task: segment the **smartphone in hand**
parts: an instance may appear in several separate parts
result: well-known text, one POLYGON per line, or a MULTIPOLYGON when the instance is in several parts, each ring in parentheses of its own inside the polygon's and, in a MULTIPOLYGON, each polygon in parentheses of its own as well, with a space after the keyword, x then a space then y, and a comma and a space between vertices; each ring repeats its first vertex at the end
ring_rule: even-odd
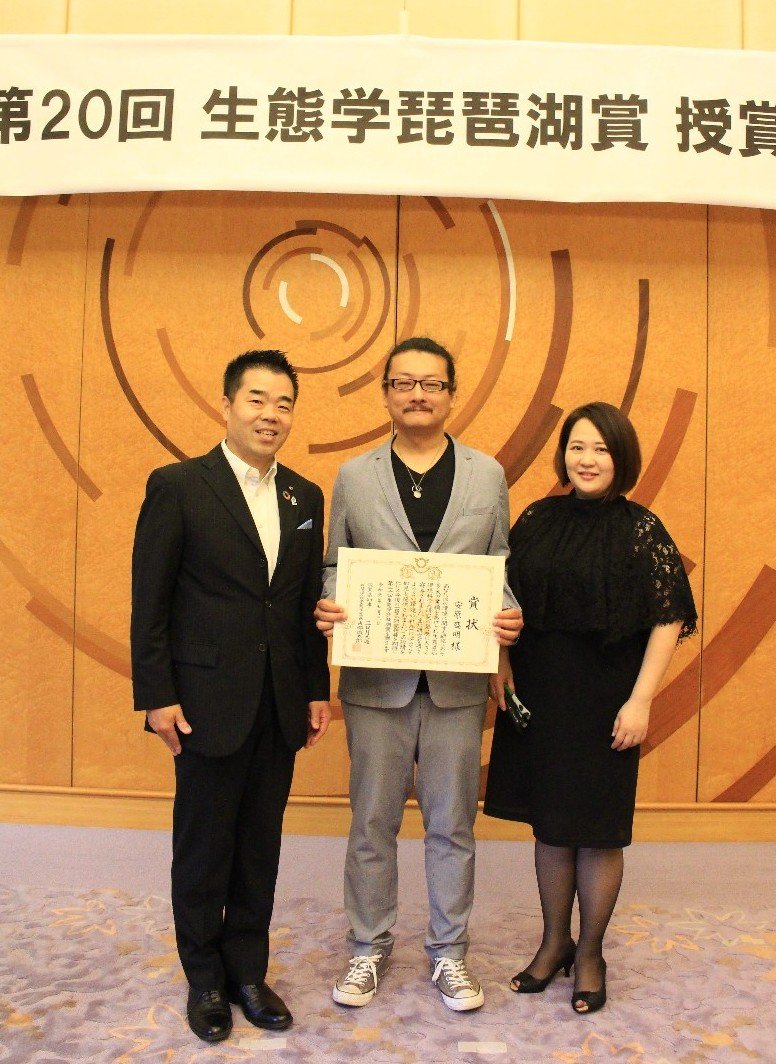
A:
POLYGON ((523 731, 528 725, 531 715, 527 707, 519 700, 513 690, 505 683, 504 688, 506 710, 510 718, 516 727, 523 731))

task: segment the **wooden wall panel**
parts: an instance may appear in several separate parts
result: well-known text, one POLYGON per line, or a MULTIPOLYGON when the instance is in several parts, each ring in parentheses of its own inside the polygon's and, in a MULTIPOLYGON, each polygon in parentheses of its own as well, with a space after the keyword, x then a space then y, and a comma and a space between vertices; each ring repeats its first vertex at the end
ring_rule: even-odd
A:
POLYGON ((395 34, 402 31, 405 0, 372 0, 368 3, 353 3, 341 0, 331 3, 323 3, 319 0, 293 0, 292 11, 292 34, 321 35, 395 34))
POLYGON ((64 33, 66 28, 68 0, 3 0, 0 10, 0 34, 18 33, 64 33))
MULTIPOLYGON (((640 433, 646 468, 633 496, 657 511, 692 564, 692 581, 700 609, 702 592, 705 404, 705 208, 607 205, 597 206, 417 199, 401 203, 398 335, 429 334, 449 346, 457 358, 461 379, 451 429, 467 443, 497 455, 507 471, 514 519, 527 503, 553 489, 552 457, 562 416, 579 403, 598 397, 628 409, 640 433)), ((640 800, 691 801, 695 799, 696 773, 699 639, 680 649, 667 679, 683 674, 691 698, 680 718, 672 699, 655 706, 655 742, 642 767, 640 800)), ((490 748, 487 734, 483 746, 484 761, 490 748)))
MULTIPOLYGON (((104 496, 80 515, 77 581, 79 610, 94 632, 94 645, 76 657, 74 779, 77 786, 169 790, 172 785, 168 755, 160 742, 140 731, 141 717, 132 715, 127 665, 130 556, 135 520, 149 472, 156 466, 205 452, 223 437, 223 422, 219 411, 223 368, 228 360, 249 347, 279 347, 289 352, 301 375, 294 430, 280 457, 330 490, 339 462, 359 450, 360 438, 385 432, 382 413, 363 403, 360 392, 344 397, 337 390, 371 369, 376 355, 389 347, 393 336, 393 280, 395 272, 395 201, 366 197, 172 193, 163 195, 110 195, 95 200, 90 229, 84 376, 83 454, 103 485, 104 496)), ((347 762, 342 722, 337 721, 325 746, 299 759, 296 793, 345 793, 347 762)))
POLYGON ((743 47, 748 49, 765 50, 776 50, 776 7, 771 0, 742 0, 743 10, 743 47))
POLYGON ((645 44, 721 48, 736 48, 741 46, 741 0, 654 0, 598 0, 593 4, 582 4, 575 0, 520 0, 520 35, 522 39, 619 44, 645 44))
POLYGON ((519 0, 490 0, 485 4, 474 4, 467 0, 406 0, 405 6, 408 14, 408 31, 413 34, 451 38, 512 39, 517 38, 518 24, 519 0))
POLYGON ((83 475, 78 489, 80 383, 87 200, 81 197, 58 199, 0 199, 0 299, 3 327, 0 337, 0 391, 3 410, 3 497, 0 527, 0 613, 3 636, 2 665, 0 673, 0 782, 69 785, 71 781, 72 644, 74 600, 73 580, 77 509, 96 488, 83 475))
POLYGON ((107 3, 103 0, 68 0, 68 32, 72 33, 221 34, 284 34, 290 32, 291 0, 262 0, 261 4, 252 0, 221 0, 217 5, 208 0, 165 0, 161 3, 150 0, 135 0, 119 3, 107 3))
MULTIPOLYGON (((640 800, 654 802, 730 801, 768 802, 776 797, 772 700, 774 576, 764 420, 772 408, 772 357, 776 334, 776 229, 772 213, 712 209, 709 286, 709 419, 706 423, 706 208, 686 206, 563 205, 455 200, 173 193, 47 199, 0 203, 4 321, 2 355, 8 482, 1 524, 4 631, 9 632, 2 673, 3 782, 167 792, 173 788, 169 756, 132 715, 128 669, 129 560, 134 524, 148 472, 157 465, 206 450, 222 436, 218 405, 223 364, 249 345, 286 348, 302 370, 297 422, 282 456, 330 490, 340 462, 386 437, 378 377, 394 334, 428 333, 448 344, 458 356, 461 387, 451 427, 466 442, 499 455, 509 474, 513 514, 555 485, 550 462, 559 420, 577 402, 599 396, 628 408, 642 436, 646 470, 635 495, 660 513, 688 559, 699 604, 705 590, 705 639, 700 770, 697 765, 700 639, 681 647, 658 702, 642 770, 640 800)), ((336 719, 327 743, 298 759, 296 794, 345 795, 347 760, 342 721, 336 719)))
POLYGON ((776 356, 776 212, 711 208, 709 249, 709 402, 706 614, 700 754, 699 801, 776 801, 776 721, 773 680, 776 669, 776 557, 773 532, 773 411, 776 406, 773 369, 776 356))

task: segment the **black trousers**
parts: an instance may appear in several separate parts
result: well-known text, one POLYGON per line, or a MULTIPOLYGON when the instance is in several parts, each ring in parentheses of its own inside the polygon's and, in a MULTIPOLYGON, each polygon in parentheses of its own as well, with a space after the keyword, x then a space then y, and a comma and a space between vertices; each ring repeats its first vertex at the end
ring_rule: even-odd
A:
POLYGON ((184 750, 175 758, 176 786, 173 820, 172 901, 178 951, 189 985, 198 990, 222 988, 227 981, 240 984, 262 982, 267 973, 269 946, 269 932, 279 860, 283 816, 291 785, 295 756, 283 740, 276 714, 271 681, 267 676, 257 720, 245 744, 234 753, 224 757, 207 757, 184 750))

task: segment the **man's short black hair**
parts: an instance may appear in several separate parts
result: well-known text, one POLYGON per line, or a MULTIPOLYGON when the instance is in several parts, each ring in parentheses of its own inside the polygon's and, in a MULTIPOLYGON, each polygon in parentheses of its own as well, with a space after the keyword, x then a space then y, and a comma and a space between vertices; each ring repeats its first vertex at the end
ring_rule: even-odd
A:
POLYGON ((298 375, 284 353, 278 350, 250 350, 241 354, 228 363, 224 372, 223 385, 223 394, 232 402, 241 385, 244 372, 249 369, 256 368, 264 368, 276 373, 286 375, 292 382, 294 402, 298 396, 298 375))
POLYGON ((408 351, 417 351, 439 356, 445 360, 447 369, 447 376, 450 394, 454 393, 456 389, 456 377, 455 364, 451 353, 444 347, 435 341, 427 337, 412 337, 399 342, 390 351, 387 357, 383 372, 382 383, 384 389, 388 386, 389 373, 392 360, 394 356, 408 351))

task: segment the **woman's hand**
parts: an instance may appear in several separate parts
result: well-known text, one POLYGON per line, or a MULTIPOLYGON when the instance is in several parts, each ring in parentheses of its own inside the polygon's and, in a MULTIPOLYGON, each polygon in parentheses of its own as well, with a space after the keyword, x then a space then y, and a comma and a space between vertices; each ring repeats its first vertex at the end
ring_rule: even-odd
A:
POLYGON ((646 738, 648 727, 651 701, 632 695, 630 699, 622 706, 615 720, 612 733, 613 741, 611 745, 612 749, 622 751, 638 745, 646 738))
POLYGON ((501 646, 499 652, 499 663, 498 672, 489 677, 489 695, 498 706, 500 710, 505 711, 506 707, 504 689, 505 682, 513 690, 513 677, 507 647, 501 646))
POLYGON ((655 626, 650 633, 638 677, 628 700, 621 708, 614 722, 612 749, 624 750, 641 743, 646 738, 652 700, 657 692, 676 648, 682 622, 677 621, 669 624, 655 626))

